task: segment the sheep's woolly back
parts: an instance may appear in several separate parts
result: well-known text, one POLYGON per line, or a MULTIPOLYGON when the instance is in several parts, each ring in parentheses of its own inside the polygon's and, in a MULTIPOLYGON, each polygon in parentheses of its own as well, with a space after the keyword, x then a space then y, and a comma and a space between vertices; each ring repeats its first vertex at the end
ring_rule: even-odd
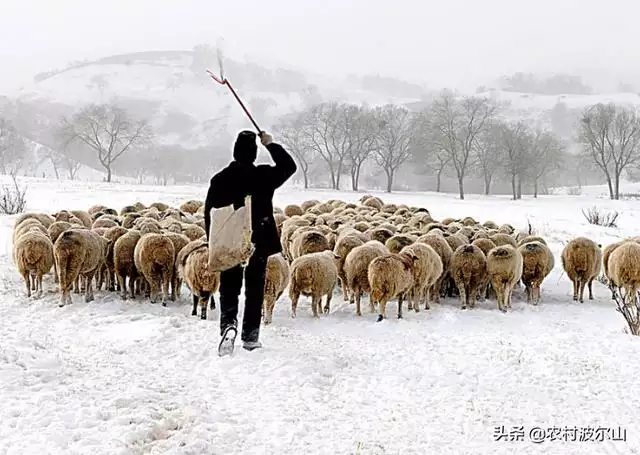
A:
POLYGON ((640 245, 632 241, 627 241, 620 245, 612 251, 609 257, 609 264, 608 266, 610 278, 613 284, 619 287, 628 289, 635 289, 637 291, 640 286, 640 245))
POLYGON ((492 282, 499 281, 512 287, 521 279, 523 267, 523 258, 519 250, 510 245, 503 245, 493 248, 487 255, 487 272, 492 282))
POLYGON ((205 246, 191 251, 185 260, 184 267, 180 268, 182 276, 193 294, 198 296, 202 296, 203 292, 213 293, 217 291, 220 283, 220 273, 211 271, 208 266, 208 261, 209 253, 208 246, 205 246))
POLYGON ((145 277, 150 282, 151 277, 160 273, 169 273, 173 269, 175 258, 175 252, 173 244, 167 237, 161 234, 150 233, 141 236, 134 250, 134 261, 137 268, 145 277))
POLYGON ((375 302, 387 301, 410 290, 414 283, 414 265, 415 259, 410 254, 406 253, 396 254, 391 253, 386 255, 378 257, 372 260, 368 268, 368 279, 371 289, 371 300, 375 302))
POLYGON ((48 230, 43 224, 38 221, 34 219, 27 219, 22 223, 15 228, 13 234, 13 240, 14 242, 22 235, 27 232, 36 230, 43 234, 48 235, 48 230))
POLYGON ((570 241, 565 247, 562 252, 561 259, 563 267, 568 276, 572 281, 577 280, 589 281, 600 275, 602 260, 602 252, 599 246, 593 241, 584 237, 579 237, 570 241))
POLYGON ((493 241, 496 246, 510 245, 517 249, 518 244, 515 238, 510 235, 506 233, 498 233, 490 236, 490 240, 493 241))
POLYGON ((548 244, 547 243, 542 237, 529 235, 521 238, 518 242, 518 246, 521 246, 528 243, 538 242, 546 246, 548 244))
POLYGON ((302 232, 293 236, 293 239, 291 249, 292 256, 294 259, 307 254, 320 252, 330 250, 329 242, 323 233, 315 229, 302 232))
POLYGON ((59 278, 61 290, 67 289, 76 279, 79 274, 84 274, 96 271, 101 267, 105 260, 107 253, 109 242, 105 239, 91 230, 81 229, 71 229, 61 234, 56 241, 54 245, 54 256, 59 278))
POLYGON ((291 273, 290 296, 294 290, 306 296, 320 297, 326 295, 334 289, 337 278, 337 269, 334 255, 332 251, 324 251, 304 255, 294 260, 291 265, 291 273))
POLYGON ((289 283, 289 266, 287 262, 281 254, 276 254, 268 257, 264 290, 265 296, 269 296, 276 300, 282 295, 289 283))
POLYGON ((21 223, 28 219, 34 219, 41 223, 46 229, 56 220, 51 216, 47 214, 43 213, 28 212, 30 213, 25 213, 19 216, 16 220, 14 224, 14 229, 18 227, 21 223))
POLYGON ((622 241, 618 242, 608 245, 603 251, 603 269, 605 277, 610 280, 611 279, 608 268, 611 253, 620 246, 626 242, 622 241))
POLYGON ((525 243, 518 248, 523 258, 523 268, 522 279, 525 284, 534 282, 539 284, 546 278, 553 268, 554 264, 554 259, 552 253, 546 245, 540 242, 534 241, 535 242, 525 243))
POLYGON ((390 253, 398 253, 405 247, 410 245, 414 243, 416 239, 414 237, 402 234, 396 234, 388 239, 385 244, 390 253))
POLYGON ((180 207, 180 211, 190 214, 194 214, 197 213, 198 209, 204 205, 205 204, 201 201, 195 200, 191 200, 184 202, 180 207))
POLYGON ((451 258, 453 253, 452 249, 447 242, 444 237, 434 234, 427 234, 417 239, 418 242, 426 244, 430 246, 437 252, 441 259, 445 271, 449 270, 451 262, 451 258))
POLYGON ((453 251, 455 251, 458 247, 469 244, 469 243, 468 239, 464 236, 460 234, 455 234, 451 235, 445 235, 444 238, 447 243, 448 243, 452 250, 453 251))
POLYGON ((137 231, 131 230, 118 238, 115 242, 113 248, 115 272, 122 276, 128 276, 135 275, 137 271, 134 262, 134 252, 137 244, 141 237, 141 234, 137 231))
POLYGON ((90 214, 86 211, 80 210, 72 210, 71 213, 73 215, 78 219, 79 219, 82 224, 85 228, 90 229, 92 225, 93 221, 90 214))
POLYGON ((62 221, 56 221, 50 225, 47 231, 51 241, 55 243, 55 242, 62 233, 74 227, 68 222, 62 221))
POLYGON ((49 272, 53 266, 54 261, 53 250, 53 244, 49 237, 37 231, 30 231, 20 236, 14 245, 14 255, 17 267, 21 275, 29 274, 34 275, 43 275, 49 272))
POLYGON ((487 238, 478 238, 471 243, 475 245, 481 249, 485 255, 487 257, 489 253, 494 247, 495 249, 497 245, 491 240, 487 238))
POLYGON ((366 243, 351 250, 345 259, 344 268, 347 283, 346 284, 349 289, 353 291, 359 289, 366 293, 370 292, 370 287, 368 279, 368 267, 372 260, 378 257, 389 253, 388 249, 380 242, 373 240, 366 243))
POLYGON ((299 206, 291 204, 292 205, 287 205, 284 209, 284 215, 288 217, 293 217, 291 216, 299 215, 300 216, 304 214, 305 210, 304 210, 299 206))
POLYGON ((441 275, 443 270, 442 266, 442 262, 439 256, 431 246, 420 243, 416 243, 402 248, 402 253, 418 258, 413 267, 414 273, 414 281, 413 288, 419 291, 423 290, 433 285, 441 275))
POLYGON ((104 216, 104 215, 94 221, 91 227, 92 229, 99 228, 108 228, 116 226, 118 226, 118 224, 115 220, 110 217, 104 216))
POLYGON ((453 253, 451 260, 451 274, 459 289, 463 283, 468 293, 484 282, 486 281, 487 271, 487 262, 484 254, 480 248, 475 245, 470 244, 461 246, 453 253))

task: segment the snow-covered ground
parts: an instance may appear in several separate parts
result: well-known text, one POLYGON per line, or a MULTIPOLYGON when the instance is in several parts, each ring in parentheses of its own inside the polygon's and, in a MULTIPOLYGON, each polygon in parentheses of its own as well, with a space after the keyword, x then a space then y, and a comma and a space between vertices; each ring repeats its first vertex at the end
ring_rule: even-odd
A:
MULTIPOLYGON (((11 259, 11 231, 15 217, 0 217, 0 419, 0 454, 526 454, 640 453, 640 439, 635 428, 640 412, 638 388, 640 341, 624 333, 625 321, 615 310, 606 287, 594 285, 596 300, 577 305, 571 298, 571 284, 562 272, 559 257, 564 242, 583 234, 605 245, 623 236, 636 235, 640 219, 635 201, 613 202, 591 196, 552 196, 514 202, 505 197, 470 196, 463 202, 450 195, 400 193, 380 196, 389 201, 426 206, 436 218, 467 215, 525 227, 528 221, 548 240, 556 258, 556 268, 543 284, 543 301, 539 307, 528 306, 518 291, 510 314, 499 313, 494 302, 481 303, 475 310, 460 311, 458 301, 446 300, 429 311, 376 323, 374 315, 355 316, 354 308, 336 296, 331 314, 313 321, 309 302, 301 302, 297 320, 289 319, 289 298, 283 297, 276 306, 273 325, 262 328, 263 351, 248 353, 240 349, 234 357, 221 359, 215 354, 218 340, 217 311, 206 322, 190 316, 190 298, 186 289, 180 301, 164 307, 139 300, 123 302, 115 295, 98 292, 96 301, 87 305, 75 294, 73 305, 58 309, 52 279, 46 278, 47 295, 37 302, 27 299, 11 259), (534 427, 626 428, 627 442, 530 442, 529 431, 534 427), (619 229, 589 226, 579 211, 592 205, 620 211, 619 229), (524 426, 525 436, 522 442, 494 441, 495 427, 524 426)), ((150 187, 29 180, 29 210, 83 209, 97 202, 119 207, 136 201, 175 203, 205 194, 205 187, 150 187)), ((288 189, 276 193, 277 204, 338 197, 353 202, 362 194, 288 189)))

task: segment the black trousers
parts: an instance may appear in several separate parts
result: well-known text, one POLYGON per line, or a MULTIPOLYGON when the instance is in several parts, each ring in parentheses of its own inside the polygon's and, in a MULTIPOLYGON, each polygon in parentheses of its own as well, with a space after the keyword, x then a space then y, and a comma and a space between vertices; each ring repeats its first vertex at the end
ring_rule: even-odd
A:
POLYGON ((244 276, 245 292, 245 307, 242 325, 241 340, 250 342, 258 341, 261 321, 267 260, 267 256, 255 251, 246 267, 238 266, 221 273, 220 292, 220 327, 221 335, 228 326, 237 324, 239 298, 244 276))

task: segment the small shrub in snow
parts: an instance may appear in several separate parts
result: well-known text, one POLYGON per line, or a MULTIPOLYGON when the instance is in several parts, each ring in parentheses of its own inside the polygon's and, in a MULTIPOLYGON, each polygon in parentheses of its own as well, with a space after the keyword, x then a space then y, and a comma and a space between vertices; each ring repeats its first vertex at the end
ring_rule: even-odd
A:
POLYGON ((612 288, 613 298, 617 307, 617 311, 621 313, 625 319, 628 325, 630 333, 636 336, 640 335, 640 295, 636 296, 634 304, 625 303, 626 298, 622 296, 619 289, 612 288))
POLYGON ((610 212, 606 212, 597 208, 596 206, 586 210, 582 210, 583 215, 589 224, 613 228, 617 227, 617 220, 620 214, 616 211, 610 212))
POLYGON ((636 200, 640 199, 640 193, 624 193, 620 195, 620 199, 624 199, 622 200, 629 199, 636 200))
POLYGON ((12 175, 12 185, 3 185, 0 191, 0 214, 12 215, 24 212, 26 205, 26 187, 21 188, 18 184, 15 175, 12 175))
POLYGON ((580 196, 582 193, 582 189, 579 187, 571 187, 567 189, 567 194, 573 196, 580 196))

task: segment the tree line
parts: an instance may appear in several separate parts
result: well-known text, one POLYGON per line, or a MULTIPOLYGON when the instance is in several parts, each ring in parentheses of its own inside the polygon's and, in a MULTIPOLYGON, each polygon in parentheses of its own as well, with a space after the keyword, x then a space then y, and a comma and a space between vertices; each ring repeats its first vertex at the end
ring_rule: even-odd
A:
MULTIPOLYGON (((489 195, 496 180, 509 181, 513 199, 521 199, 524 185, 535 196, 562 172, 589 164, 598 169, 607 185, 611 199, 619 199, 621 179, 640 170, 640 118, 634 105, 598 104, 585 108, 573 129, 572 140, 581 147, 579 154, 568 154, 567 143, 548 130, 524 121, 505 119, 504 108, 487 97, 457 95, 443 91, 418 112, 396 105, 372 107, 331 102, 315 104, 282 117, 274 129, 278 138, 297 160, 305 188, 312 186, 312 172, 336 189, 344 188, 346 177, 352 190, 359 191, 364 173, 376 172, 384 178, 386 191, 393 191, 399 172, 403 167, 434 181, 438 192, 443 175, 455 176, 460 199, 465 198, 465 183, 472 177, 484 182, 484 193, 489 195)), ((136 178, 140 182, 150 175, 160 184, 202 182, 208 180, 212 172, 226 164, 232 139, 226 132, 225 125, 208 125, 207 130, 212 130, 211 145, 193 149, 163 144, 146 121, 135 119, 124 109, 112 104, 97 105, 91 104, 55 122, 38 121, 33 127, 30 138, 0 115, 0 173, 14 174, 30 160, 28 139, 47 145, 49 150, 44 158, 51 161, 57 177, 64 171, 73 180, 82 164, 98 164, 105 170, 105 181, 111 181, 113 173, 136 178)))
POLYGON ((511 181, 514 200, 521 198, 523 181, 530 183, 536 196, 541 182, 561 166, 566 156, 566 146, 550 132, 535 128, 522 122, 510 122, 500 117, 501 107, 488 98, 476 97, 458 97, 451 93, 443 92, 421 111, 412 112, 402 106, 388 105, 374 108, 336 103, 325 103, 285 116, 278 126, 277 131, 283 143, 296 156, 306 187, 309 187, 311 163, 322 162, 333 189, 341 189, 341 176, 350 175, 351 190, 358 191, 362 167, 367 164, 377 167, 386 177, 386 191, 391 192, 398 170, 408 162, 423 174, 436 177, 436 190, 440 192, 440 183, 443 172, 452 173, 456 177, 460 198, 464 200, 466 179, 471 176, 483 178, 485 194, 490 194, 492 183, 499 177, 508 177, 511 181))

